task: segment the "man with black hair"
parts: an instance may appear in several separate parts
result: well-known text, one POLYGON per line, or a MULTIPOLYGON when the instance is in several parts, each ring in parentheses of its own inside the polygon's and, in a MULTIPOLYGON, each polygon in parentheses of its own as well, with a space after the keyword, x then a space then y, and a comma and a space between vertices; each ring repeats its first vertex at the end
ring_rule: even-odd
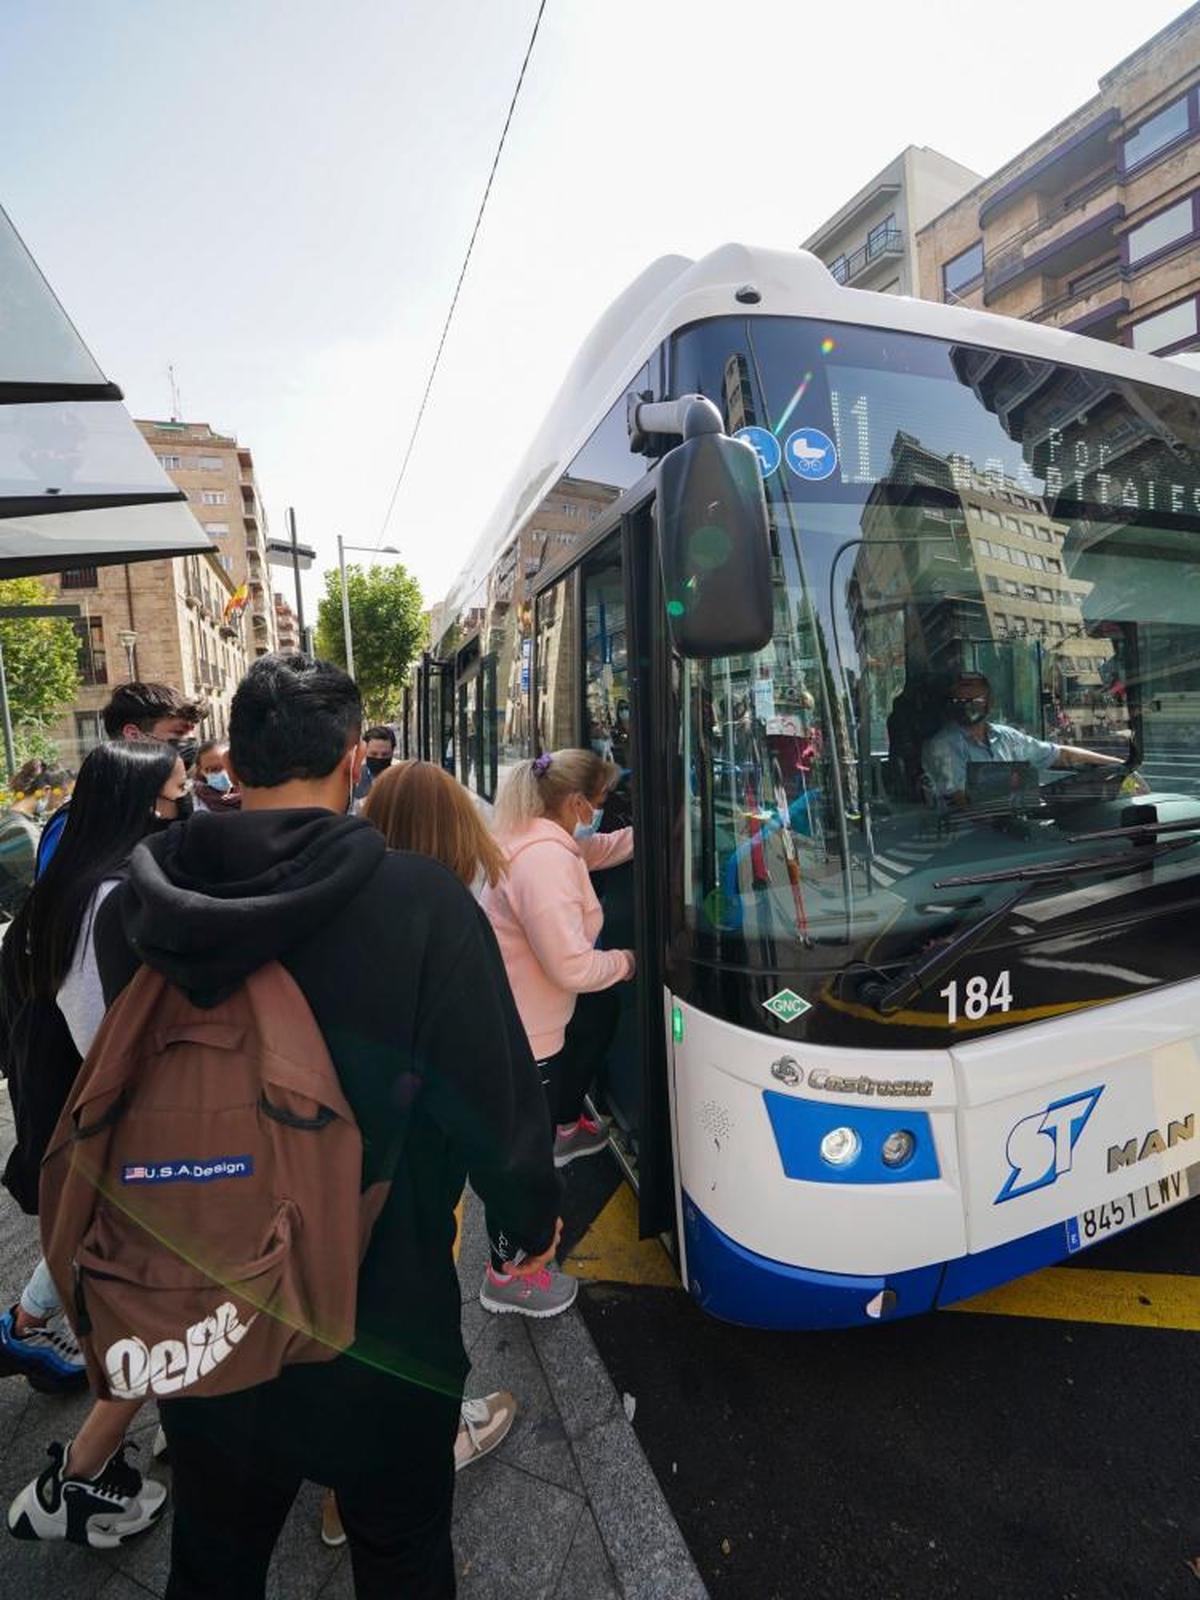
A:
MULTIPOLYGON (((193 764, 199 747, 194 737, 195 727, 208 715, 208 704, 203 698, 190 699, 174 688, 161 683, 130 681, 116 686, 101 715, 108 740, 156 739, 176 746, 187 770, 193 764)), ((68 802, 53 814, 43 828, 38 850, 36 873, 40 876, 57 848, 67 818, 68 802)))
POLYGON ((963 670, 950 685, 945 702, 945 719, 942 728, 922 744, 922 767, 936 799, 962 808, 967 805, 967 772, 972 763, 1026 763, 1033 771, 1089 765, 1117 767, 1123 765, 1119 758, 1083 748, 1046 741, 1010 725, 991 721, 991 684, 981 672, 963 670))
POLYGON ((358 802, 365 799, 376 776, 387 770, 392 763, 395 755, 396 739, 394 730, 386 725, 376 725, 366 729, 363 735, 365 747, 365 757, 362 771, 355 790, 354 800, 358 802))
POLYGON ((460 1334, 460 1299, 453 1259, 454 1205, 468 1177, 487 1208, 496 1247, 518 1271, 537 1272, 555 1250, 559 1194, 546 1104, 489 925, 467 889, 429 857, 386 851, 382 833, 347 813, 364 758, 359 690, 342 670, 299 654, 258 659, 234 695, 228 762, 243 792, 243 811, 221 819, 204 812, 135 851, 128 882, 109 896, 97 920, 97 955, 109 1003, 144 960, 200 1003, 216 1004, 262 964, 278 958, 307 998, 364 1138, 364 1188, 398 1155, 389 1196, 360 1269, 355 1345, 333 1362, 290 1366, 273 1382, 222 1397, 166 1400, 160 1406, 175 1478, 170 1600, 261 1595, 271 1552, 302 1478, 334 1488, 350 1544, 358 1599, 450 1597, 455 1588, 450 1533, 455 1441, 466 1361, 460 1334))

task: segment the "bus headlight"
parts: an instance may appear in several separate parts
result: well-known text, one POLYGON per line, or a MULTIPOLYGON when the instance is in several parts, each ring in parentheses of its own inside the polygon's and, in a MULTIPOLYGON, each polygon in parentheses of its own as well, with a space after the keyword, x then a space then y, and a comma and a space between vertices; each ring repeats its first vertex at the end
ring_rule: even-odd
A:
POLYGON ((860 1152, 861 1142, 858 1133, 850 1126, 841 1126, 833 1129, 826 1133, 820 1142, 820 1154, 827 1163, 834 1166, 844 1166, 854 1161, 860 1152))
POLYGON ((884 1140, 881 1151, 882 1159, 885 1165, 891 1168, 897 1168, 904 1165, 912 1157, 915 1147, 915 1139, 911 1132, 904 1130, 895 1130, 884 1140))

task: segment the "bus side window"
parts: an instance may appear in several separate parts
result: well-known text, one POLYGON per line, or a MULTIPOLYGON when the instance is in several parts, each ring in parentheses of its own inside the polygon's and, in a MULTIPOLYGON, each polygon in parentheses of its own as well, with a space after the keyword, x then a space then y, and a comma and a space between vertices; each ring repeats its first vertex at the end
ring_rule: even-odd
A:
POLYGON ((577 572, 572 572, 538 596, 536 605, 535 726, 535 753, 573 747, 578 741, 576 726, 578 667, 576 599, 577 595, 577 572))
POLYGON ((584 709, 586 742, 593 751, 628 772, 631 754, 631 713, 624 589, 618 538, 604 544, 594 561, 585 568, 583 612, 584 640, 584 709))

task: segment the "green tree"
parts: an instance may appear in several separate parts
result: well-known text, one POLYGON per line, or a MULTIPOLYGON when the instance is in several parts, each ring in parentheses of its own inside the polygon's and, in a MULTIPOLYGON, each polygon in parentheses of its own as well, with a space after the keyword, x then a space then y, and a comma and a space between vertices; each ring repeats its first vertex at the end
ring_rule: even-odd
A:
MULTIPOLYGON (((80 681, 78 666, 78 640, 70 622, 62 618, 0 619, 0 644, 3 650, 5 674, 18 765, 32 755, 47 756, 55 753, 45 731, 75 700, 80 681)), ((34 576, 0 580, 0 606, 47 604, 55 599, 34 576)))
MULTIPOLYGON (((347 585, 356 676, 368 720, 382 720, 396 714, 410 664, 427 640, 420 586, 401 563, 394 562, 366 569, 353 564, 346 568, 347 585)), ((316 643, 318 654, 345 667, 346 659, 339 572, 335 568, 325 574, 325 592, 318 604, 316 643)))

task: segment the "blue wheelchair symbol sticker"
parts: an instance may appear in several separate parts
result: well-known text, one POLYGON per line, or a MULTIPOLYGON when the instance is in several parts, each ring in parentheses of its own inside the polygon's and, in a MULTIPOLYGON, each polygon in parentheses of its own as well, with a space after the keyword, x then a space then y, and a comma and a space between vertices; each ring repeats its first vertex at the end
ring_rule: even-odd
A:
POLYGON ((755 450, 759 458, 763 479, 769 478, 779 467, 781 460, 781 447, 774 434, 767 429, 757 426, 746 426, 736 431, 732 437, 746 442, 755 450))
POLYGON ((787 438, 784 448, 784 456, 791 471, 803 479, 813 482, 824 480, 833 474, 837 465, 837 451, 833 440, 821 430, 813 427, 805 427, 795 431, 787 438))

